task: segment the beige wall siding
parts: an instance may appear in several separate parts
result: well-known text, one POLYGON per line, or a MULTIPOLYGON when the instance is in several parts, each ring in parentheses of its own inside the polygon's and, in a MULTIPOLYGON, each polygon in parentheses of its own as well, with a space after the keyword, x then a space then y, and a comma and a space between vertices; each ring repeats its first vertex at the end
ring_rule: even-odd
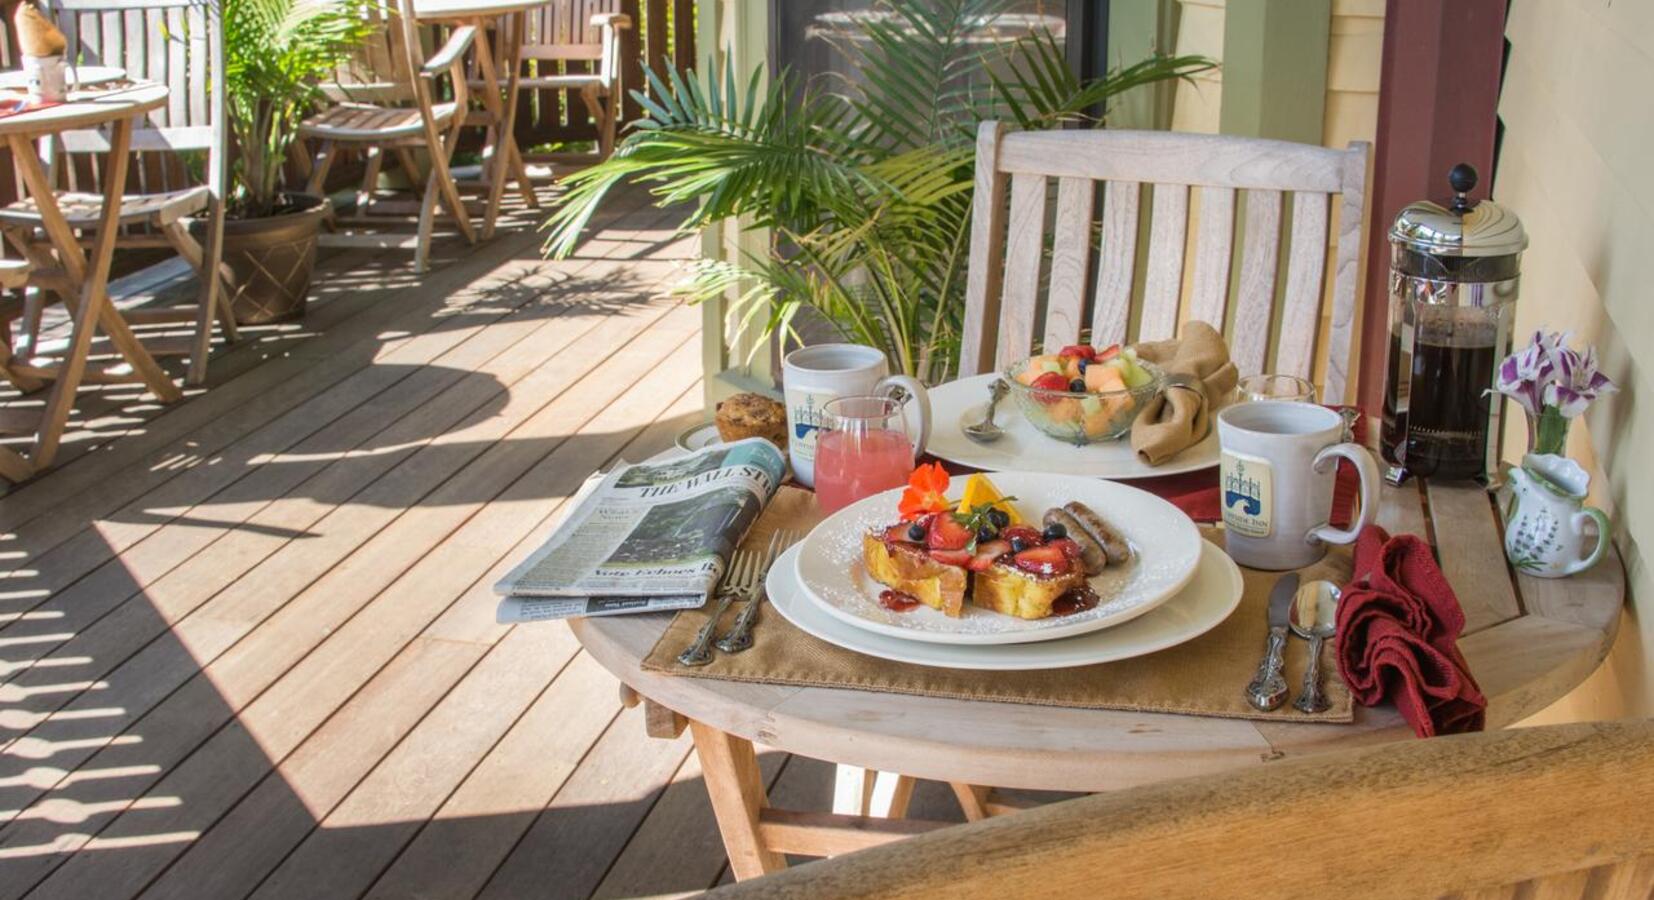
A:
MULTIPOLYGON (((1523 332, 1539 326, 1571 329, 1600 348, 1609 374, 1622 384, 1622 393, 1596 406, 1571 436, 1571 453, 1592 467, 1594 501, 1615 515, 1617 537, 1631 576, 1632 605, 1609 663, 1580 689, 1542 714, 1541 721, 1654 715, 1654 675, 1646 662, 1654 640, 1654 586, 1640 548, 1654 545, 1654 480, 1648 469, 1654 447, 1654 288, 1654 168, 1647 149, 1654 144, 1654 108, 1646 89, 1654 80, 1654 3, 1593 0, 1513 3, 1507 32, 1512 48, 1499 111, 1506 126, 1494 194, 1524 219, 1532 242, 1523 262, 1523 286, 1517 320, 1523 332)), ((1506 442, 1513 456, 1526 445, 1514 422, 1506 442)))

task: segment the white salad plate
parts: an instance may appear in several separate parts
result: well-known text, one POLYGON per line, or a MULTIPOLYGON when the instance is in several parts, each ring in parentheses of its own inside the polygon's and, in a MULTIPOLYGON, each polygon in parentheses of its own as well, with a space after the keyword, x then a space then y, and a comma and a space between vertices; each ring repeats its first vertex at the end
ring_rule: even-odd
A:
POLYGON ((797 545, 783 553, 769 571, 765 587, 772 606, 795 626, 817 638, 851 651, 898 662, 945 668, 1007 671, 1063 668, 1111 662, 1154 653, 1198 638, 1228 618, 1240 603, 1244 585, 1239 567, 1214 545, 1202 540, 1200 559, 1194 579, 1166 603, 1127 624, 1059 640, 999 645, 954 645, 919 642, 882 635, 846 624, 812 600, 799 582, 797 564, 803 552, 797 545))
MULTIPOLYGON (((87 65, 83 66, 66 66, 66 85, 70 87, 86 86, 120 80, 127 77, 126 71, 120 67, 87 65)), ((28 73, 22 70, 0 71, 0 89, 19 89, 28 87, 28 73)))
POLYGON ((994 475, 994 484, 1032 525, 1048 510, 1074 500, 1084 503, 1118 530, 1134 549, 1134 558, 1124 566, 1111 565, 1089 581, 1100 600, 1095 608, 1066 616, 1031 621, 968 605, 957 619, 925 606, 901 613, 884 608, 877 600, 885 586, 874 580, 864 564, 862 538, 868 531, 898 523, 899 488, 860 500, 824 519, 800 544, 798 569, 801 585, 826 613, 854 627, 898 639, 948 644, 988 645, 1055 640, 1114 626, 1147 613, 1173 596, 1194 576, 1203 542, 1192 519, 1165 500, 1126 484, 1043 473, 1013 472, 994 475))
POLYGON ((1077 446, 1041 433, 1017 408, 1015 399, 1007 396, 997 407, 995 422, 1006 432, 999 440, 987 445, 974 443, 963 434, 962 426, 982 420, 995 372, 948 382, 928 390, 935 425, 926 450, 939 458, 985 471, 1040 471, 1066 475, 1125 480, 1175 474, 1218 466, 1221 455, 1215 426, 1204 440, 1158 466, 1149 466, 1138 459, 1127 436, 1117 440, 1077 446))

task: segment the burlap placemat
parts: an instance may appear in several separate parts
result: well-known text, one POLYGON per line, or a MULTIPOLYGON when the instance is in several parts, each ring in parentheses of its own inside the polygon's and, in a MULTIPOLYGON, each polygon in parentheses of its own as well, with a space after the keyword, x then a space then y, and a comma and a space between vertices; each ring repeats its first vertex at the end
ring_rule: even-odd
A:
MULTIPOLYGON (((720 654, 705 667, 682 667, 674 659, 706 621, 707 609, 680 611, 642 664, 646 670, 700 678, 854 689, 917 695, 1066 707, 1191 714, 1233 718, 1347 723, 1353 719, 1351 695, 1339 677, 1330 641, 1324 648, 1321 670, 1331 709, 1318 715, 1305 715, 1287 705, 1273 712, 1260 712, 1246 703, 1243 693, 1258 664, 1265 645, 1267 596, 1280 574, 1242 569, 1246 588, 1240 606, 1225 622, 1193 641, 1143 657, 1091 666, 1039 671, 991 672, 937 668, 887 661, 840 648, 802 632, 769 606, 761 609, 753 647, 742 654, 720 654)), ((747 537, 746 545, 764 548, 772 531, 784 528, 806 533, 821 517, 811 492, 784 486, 747 537)), ((1304 579, 1326 578, 1342 585, 1351 570, 1347 548, 1334 548, 1324 560, 1301 571, 1304 579)), ((1291 637, 1285 657, 1285 674, 1295 699, 1308 656, 1307 642, 1291 637)), ((1222 546, 1222 530, 1202 527, 1203 536, 1222 546)), ((737 604, 720 624, 720 633, 733 622, 737 604)))

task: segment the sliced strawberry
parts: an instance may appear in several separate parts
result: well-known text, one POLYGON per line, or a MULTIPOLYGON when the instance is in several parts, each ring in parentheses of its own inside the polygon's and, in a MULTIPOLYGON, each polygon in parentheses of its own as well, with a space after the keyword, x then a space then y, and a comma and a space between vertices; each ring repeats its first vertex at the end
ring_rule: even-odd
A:
POLYGON ((975 556, 971 558, 967 567, 971 570, 977 572, 987 571, 999 557, 1011 551, 1009 541, 1001 540, 994 540, 977 544, 975 556))
POLYGON ((930 558, 945 565, 960 567, 964 567, 972 563, 973 559, 972 554, 966 549, 950 550, 938 550, 934 549, 929 551, 930 558))
POLYGON ((1008 542, 1019 538, 1030 547, 1044 543, 1040 529, 1025 525, 1014 525, 1003 529, 1000 534, 1000 538, 1008 542))
POLYGON ((1048 542, 1048 546, 1055 547, 1061 551, 1070 561, 1076 561, 1080 559, 1083 551, 1079 544, 1072 539, 1064 537, 1048 542))
POLYGON ((1012 565, 1023 571, 1042 576, 1051 576, 1065 574, 1071 570, 1072 566, 1069 557, 1056 547, 1047 545, 1024 550, 1013 557, 1012 565))
POLYGON ((1067 392, 1069 385, 1069 380, 1064 374, 1057 372, 1047 372, 1042 374, 1033 381, 1030 386, 1038 390, 1067 392))
POLYGON ((1095 353, 1092 362, 1103 362, 1118 356, 1122 351, 1122 346, 1116 343, 1095 353))
POLYGON ((938 514, 931 520, 926 543, 931 550, 963 550, 971 541, 973 536, 970 531, 950 514, 938 514))
POLYGON ((1062 348, 1058 356, 1073 356, 1090 360, 1097 356, 1097 351, 1092 347, 1088 345, 1070 345, 1062 348))

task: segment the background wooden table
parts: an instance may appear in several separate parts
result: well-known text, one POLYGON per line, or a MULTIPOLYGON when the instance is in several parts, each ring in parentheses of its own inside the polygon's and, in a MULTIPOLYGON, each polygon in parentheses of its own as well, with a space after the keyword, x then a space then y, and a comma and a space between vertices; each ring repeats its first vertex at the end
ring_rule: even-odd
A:
MULTIPOLYGON (((1357 708, 1355 723, 1315 725, 965 701, 850 690, 739 683, 650 673, 638 667, 671 619, 666 614, 572 620, 575 633, 591 655, 656 708, 652 719, 667 733, 678 716, 689 720, 733 868, 744 879, 785 865, 783 852, 830 856, 933 828, 933 823, 769 809, 757 772, 753 743, 852 766, 966 785, 1069 791, 1099 791, 1254 766, 1280 759, 1414 737, 1393 708, 1357 708)), ((1598 666, 1615 639, 1625 592, 1623 567, 1617 555, 1578 577, 1552 581, 1514 574, 1503 556, 1500 521, 1491 494, 1473 485, 1436 486, 1417 481, 1384 489, 1378 522, 1393 533, 1410 532, 1429 537, 1464 607, 1468 624, 1460 645, 1489 701, 1488 726, 1497 729, 1526 718, 1567 693, 1598 666)), ((970 815, 991 811, 981 791, 960 797, 970 815)))
POLYGON ((132 370, 131 375, 93 374, 101 380, 141 381, 163 402, 176 401, 182 394, 141 344, 109 299, 107 289, 125 183, 135 118, 165 104, 170 91, 164 84, 140 83, 125 88, 71 90, 65 103, 0 118, 0 135, 10 148, 19 177, 42 217, 40 225, 53 248, 55 260, 34 260, 29 282, 56 291, 70 304, 74 322, 68 349, 55 365, 44 367, 10 357, 9 350, 0 343, 0 365, 19 388, 29 388, 46 379, 53 382, 40 418, 24 427, 36 436, 27 461, 7 448, 0 448, 0 474, 17 482, 51 463, 81 382, 88 378, 87 361, 96 329, 102 331, 132 370), (110 143, 100 219, 89 253, 82 248, 56 200, 55 190, 36 154, 35 140, 61 132, 109 125, 110 143))
POLYGON ((466 114, 468 124, 480 124, 489 131, 485 147, 483 173, 487 188, 482 237, 491 238, 494 232, 507 179, 515 180, 526 204, 536 209, 539 205, 528 176, 514 133, 519 96, 522 39, 526 25, 526 11, 545 5, 548 0, 417 0, 414 10, 422 21, 476 26, 475 49, 484 110, 466 114), (491 26, 501 20, 510 22, 506 34, 490 36, 491 26), (505 69, 505 86, 500 83, 500 68, 505 69), (502 42, 496 54, 493 39, 502 42))

